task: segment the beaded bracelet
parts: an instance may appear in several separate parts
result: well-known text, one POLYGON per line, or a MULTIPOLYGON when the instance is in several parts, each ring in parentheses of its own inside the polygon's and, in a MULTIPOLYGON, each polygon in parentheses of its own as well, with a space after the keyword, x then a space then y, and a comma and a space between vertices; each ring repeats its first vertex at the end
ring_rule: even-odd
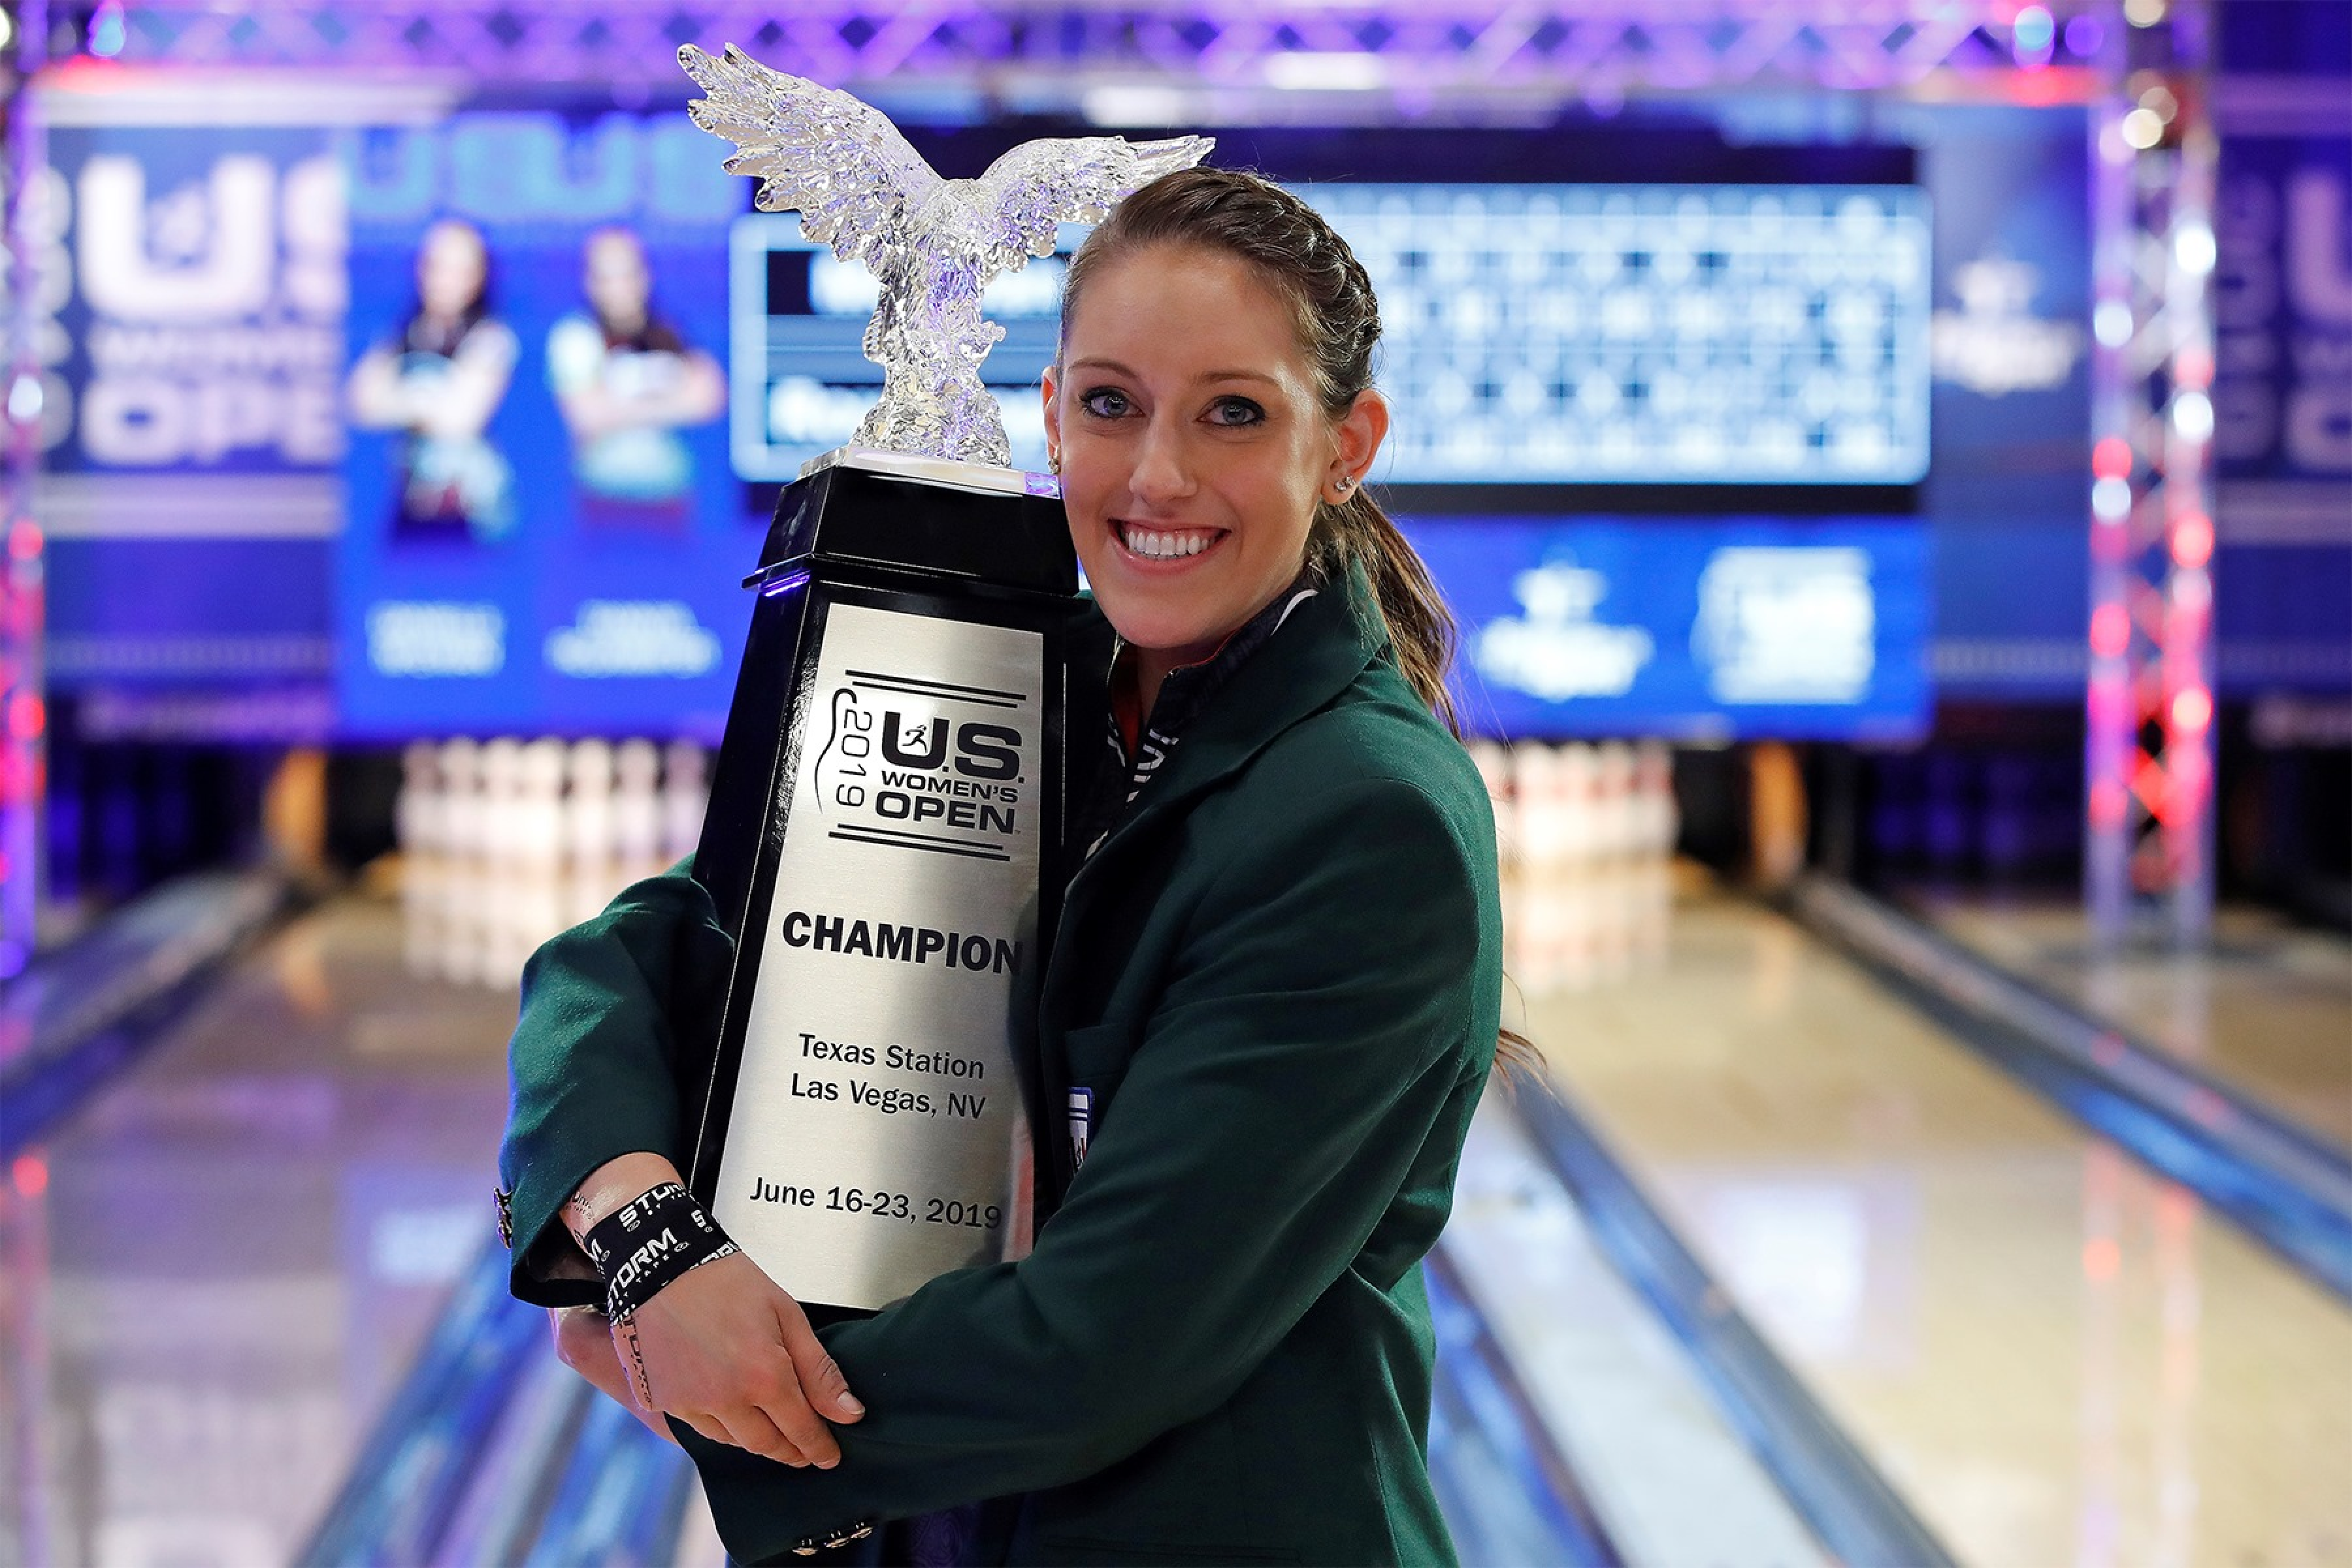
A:
POLYGON ((606 1315, 616 1323, 624 1321, 672 1281, 694 1268, 740 1250, 679 1182, 660 1184, 589 1229, 585 1238, 587 1252, 606 1284, 606 1315))

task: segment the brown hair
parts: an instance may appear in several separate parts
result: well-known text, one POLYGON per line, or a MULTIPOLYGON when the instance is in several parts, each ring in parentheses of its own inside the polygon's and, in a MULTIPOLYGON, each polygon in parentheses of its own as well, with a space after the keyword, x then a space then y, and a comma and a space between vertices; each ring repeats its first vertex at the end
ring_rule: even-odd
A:
MULTIPOLYGON (((1279 186, 1254 174, 1201 166, 1162 175, 1121 201, 1070 260, 1062 289, 1062 321, 1066 323, 1089 277, 1119 257, 1158 245, 1202 247, 1241 258, 1288 305, 1328 416, 1340 419, 1373 384, 1373 358, 1382 328, 1370 277, 1347 244, 1312 207, 1279 186)), ((1363 566, 1386 624, 1400 674, 1458 739, 1461 726, 1446 681, 1457 637, 1456 625, 1423 562, 1370 492, 1360 485, 1341 503, 1319 502, 1308 536, 1308 559, 1330 575, 1351 561, 1363 566)), ((1512 1079, 1534 1076, 1540 1057, 1528 1037, 1506 1027, 1498 1035, 1497 1059, 1512 1079)))
MULTIPOLYGON (((1378 304, 1369 277, 1346 243, 1314 209, 1280 186, 1250 173, 1196 166, 1155 179, 1118 204, 1072 259, 1064 281, 1062 309, 1066 323, 1088 278, 1118 257, 1157 245, 1192 245, 1224 252, 1245 261, 1289 307, 1328 415, 1341 418, 1373 384, 1372 361, 1381 331, 1378 304)), ((1363 565, 1389 630, 1399 670, 1415 692, 1459 736, 1460 728, 1446 680, 1456 638, 1455 623, 1422 560, 1369 491, 1360 486, 1342 503, 1319 502, 1308 539, 1309 560, 1329 573, 1352 560, 1363 565)))

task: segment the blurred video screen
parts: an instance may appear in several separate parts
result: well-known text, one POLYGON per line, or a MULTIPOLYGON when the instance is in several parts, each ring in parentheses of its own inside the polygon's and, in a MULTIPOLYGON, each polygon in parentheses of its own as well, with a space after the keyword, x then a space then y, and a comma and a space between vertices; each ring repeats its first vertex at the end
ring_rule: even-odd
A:
POLYGON ((1309 187, 1301 193, 1349 240, 1383 304, 1382 386, 1399 409, 1385 476, 1391 483, 1915 484, 1928 463, 1930 230, 1925 194, 1908 186, 1360 184, 1309 187))
MULTIPOLYGON (((1906 185, 1301 184, 1297 189, 1350 241, 1381 299, 1385 331, 1380 379, 1398 415, 1380 479, 1395 485, 1915 485, 1928 469, 1930 225, 1925 193, 1906 185)), ((796 215, 739 218, 730 234, 733 465, 742 479, 786 482, 813 457, 845 442, 878 395, 882 371, 860 349, 877 291, 872 274, 803 237, 796 215)), ((986 363, 1019 467, 1044 467, 1037 379, 1054 353, 1063 260, 1086 230, 1065 225, 1059 254, 996 279, 985 295, 985 313, 1006 331, 986 363)))

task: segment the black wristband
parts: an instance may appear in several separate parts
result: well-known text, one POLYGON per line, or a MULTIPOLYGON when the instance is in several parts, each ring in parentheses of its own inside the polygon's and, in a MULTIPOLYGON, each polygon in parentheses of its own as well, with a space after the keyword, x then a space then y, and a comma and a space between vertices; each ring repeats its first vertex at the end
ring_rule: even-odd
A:
POLYGON ((671 1182, 655 1187, 590 1228, 585 1239, 589 1257, 606 1283, 606 1314, 615 1321, 624 1321, 674 1280, 693 1268, 740 1250, 681 1184, 671 1182))

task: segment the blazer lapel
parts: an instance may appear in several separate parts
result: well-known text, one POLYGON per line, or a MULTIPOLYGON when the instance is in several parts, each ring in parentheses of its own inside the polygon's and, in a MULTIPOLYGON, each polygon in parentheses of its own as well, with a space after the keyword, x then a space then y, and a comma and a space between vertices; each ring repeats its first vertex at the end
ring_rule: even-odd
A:
MULTIPOLYGON (((1134 810, 1114 826, 1069 882, 1059 920, 1062 934, 1077 928, 1088 901, 1136 845, 1195 798, 1233 775, 1282 732, 1336 699, 1390 643, 1362 569, 1351 563, 1348 575, 1300 604, 1285 625, 1240 667, 1211 699, 1134 810)), ((1055 963, 1049 967, 1045 987, 1051 996, 1055 963)), ((1056 958, 1067 944, 1059 939, 1053 944, 1056 958)))

